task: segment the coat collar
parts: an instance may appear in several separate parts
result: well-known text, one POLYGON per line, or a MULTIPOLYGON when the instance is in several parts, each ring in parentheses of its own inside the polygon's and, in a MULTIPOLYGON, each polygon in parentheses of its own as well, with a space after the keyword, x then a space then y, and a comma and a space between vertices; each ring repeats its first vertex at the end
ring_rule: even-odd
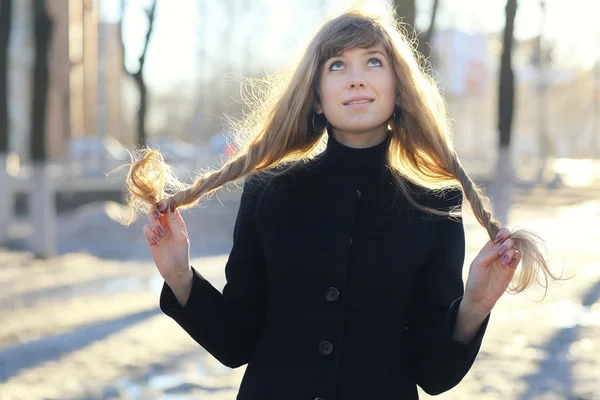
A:
POLYGON ((385 170, 387 150, 391 136, 389 130, 386 139, 382 142, 374 146, 366 148, 354 148, 344 145, 335 139, 332 135, 328 134, 327 145, 321 156, 321 165, 324 171, 330 173, 344 175, 370 175, 374 173, 380 173, 385 170))

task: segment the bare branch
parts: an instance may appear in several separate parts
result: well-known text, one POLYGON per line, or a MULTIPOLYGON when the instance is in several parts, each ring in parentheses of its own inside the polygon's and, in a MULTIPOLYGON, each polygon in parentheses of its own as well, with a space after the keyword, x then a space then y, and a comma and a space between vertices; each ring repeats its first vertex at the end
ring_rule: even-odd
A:
POLYGON ((146 56, 151 36, 153 32, 157 0, 153 0, 150 10, 144 10, 148 18, 148 29, 146 33, 145 41, 143 49, 139 57, 139 65, 137 71, 133 72, 127 70, 126 66, 125 47, 123 37, 124 27, 123 22, 126 5, 126 0, 121 0, 121 18, 119 23, 120 41, 120 46, 123 57, 123 66, 124 70, 129 76, 133 78, 138 88, 140 97, 139 106, 137 115, 138 125, 137 129, 138 133, 138 143, 144 146, 146 139, 145 118, 147 110, 147 88, 144 81, 143 72, 145 64, 146 56))
POLYGON ((425 43, 429 43, 431 42, 435 27, 435 23, 439 6, 439 0, 434 0, 429 27, 427 31, 424 36, 424 41, 425 43))
POLYGON ((142 71, 145 61, 145 59, 150 39, 153 30, 155 17, 155 11, 157 3, 157 0, 153 0, 152 6, 151 6, 150 10, 146 10, 147 14, 149 23, 148 30, 146 35, 144 47, 139 59, 140 67, 139 65, 139 70, 142 71))
POLYGON ((119 40, 120 46, 120 51, 122 56, 123 66, 123 71, 130 76, 134 77, 131 72, 127 70, 126 65, 126 53, 124 41, 124 26, 123 22, 125 13, 126 4, 126 0, 120 0, 120 8, 119 33, 120 37, 119 40))

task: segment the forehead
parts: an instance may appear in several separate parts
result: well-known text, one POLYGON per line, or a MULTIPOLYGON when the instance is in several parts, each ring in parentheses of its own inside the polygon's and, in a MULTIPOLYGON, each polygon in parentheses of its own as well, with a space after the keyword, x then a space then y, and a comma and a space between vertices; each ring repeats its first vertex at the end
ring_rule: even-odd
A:
POLYGON ((357 47, 347 48, 340 52, 337 56, 340 57, 348 56, 352 54, 359 55, 368 55, 377 52, 381 53, 385 55, 386 51, 385 47, 380 43, 375 43, 377 44, 367 47, 357 47))

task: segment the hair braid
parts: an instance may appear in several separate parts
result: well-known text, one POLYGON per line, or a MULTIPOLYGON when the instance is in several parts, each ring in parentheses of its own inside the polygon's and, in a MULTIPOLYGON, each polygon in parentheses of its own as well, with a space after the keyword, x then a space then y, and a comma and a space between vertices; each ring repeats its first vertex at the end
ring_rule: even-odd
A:
MULTIPOLYGON (((528 230, 520 229, 510 233, 510 237, 516 242, 515 247, 521 254, 522 259, 520 273, 511 286, 506 290, 511 293, 519 293, 531 286, 537 282, 547 290, 549 279, 556 280, 561 279, 551 271, 540 249, 544 244, 542 238, 536 233, 528 230), (541 270, 544 282, 540 282, 538 278, 541 270)), ((468 176, 462 166, 458 157, 455 153, 452 158, 452 171, 462 186, 465 196, 469 202, 475 216, 478 221, 487 231, 490 239, 495 238, 501 228, 500 224, 486 207, 484 202, 485 198, 480 190, 468 176)))

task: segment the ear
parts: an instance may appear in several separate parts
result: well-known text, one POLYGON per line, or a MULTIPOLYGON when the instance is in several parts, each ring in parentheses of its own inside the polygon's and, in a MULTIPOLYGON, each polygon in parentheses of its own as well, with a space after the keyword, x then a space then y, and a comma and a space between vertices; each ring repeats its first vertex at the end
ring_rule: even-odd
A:
POLYGON ((322 107, 321 107, 320 103, 317 102, 314 106, 314 109, 315 113, 320 115, 324 112, 322 107))

